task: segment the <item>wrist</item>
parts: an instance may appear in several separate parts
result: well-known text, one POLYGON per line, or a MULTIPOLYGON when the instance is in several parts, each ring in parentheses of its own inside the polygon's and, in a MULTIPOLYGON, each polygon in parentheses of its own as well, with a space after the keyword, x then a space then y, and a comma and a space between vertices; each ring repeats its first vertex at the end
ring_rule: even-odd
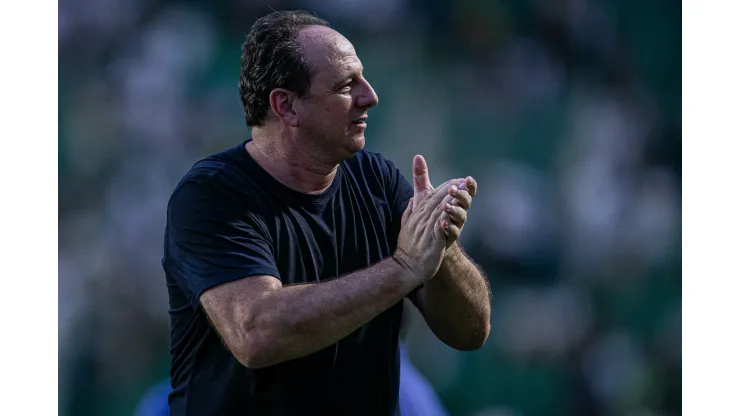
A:
POLYGON ((462 250, 458 242, 456 240, 450 247, 446 249, 445 256, 445 260, 454 260, 452 261, 458 260, 464 257, 462 250))
POLYGON ((419 284, 423 283, 426 280, 422 268, 414 259, 401 249, 397 249, 395 253, 391 256, 393 260, 402 270, 401 274, 404 280, 408 281, 415 287, 419 284))

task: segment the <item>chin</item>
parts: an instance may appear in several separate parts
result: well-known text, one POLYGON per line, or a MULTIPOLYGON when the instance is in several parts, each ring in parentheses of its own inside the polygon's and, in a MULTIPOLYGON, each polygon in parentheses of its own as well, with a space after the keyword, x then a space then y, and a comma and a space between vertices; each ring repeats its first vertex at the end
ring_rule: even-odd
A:
POLYGON ((347 143, 346 149, 353 154, 360 151, 364 148, 365 144, 365 137, 363 133, 358 135, 354 135, 348 138, 347 143))

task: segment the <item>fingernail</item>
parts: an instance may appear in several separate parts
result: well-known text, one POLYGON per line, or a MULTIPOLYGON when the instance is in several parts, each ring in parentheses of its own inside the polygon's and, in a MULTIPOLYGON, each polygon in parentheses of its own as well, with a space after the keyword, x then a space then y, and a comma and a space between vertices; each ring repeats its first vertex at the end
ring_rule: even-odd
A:
POLYGON ((455 194, 458 192, 458 187, 454 185, 452 187, 452 193, 455 194))
POLYGON ((451 211, 452 207, 449 203, 446 203, 445 206, 446 211, 451 211))

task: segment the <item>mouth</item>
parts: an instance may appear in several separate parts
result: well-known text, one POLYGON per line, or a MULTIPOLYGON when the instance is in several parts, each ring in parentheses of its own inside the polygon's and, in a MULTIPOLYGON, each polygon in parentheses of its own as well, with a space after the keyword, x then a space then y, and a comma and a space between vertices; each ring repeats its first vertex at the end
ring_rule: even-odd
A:
POLYGON ((364 116, 357 119, 352 122, 355 125, 362 126, 366 126, 366 122, 364 121, 369 117, 365 116, 364 116))

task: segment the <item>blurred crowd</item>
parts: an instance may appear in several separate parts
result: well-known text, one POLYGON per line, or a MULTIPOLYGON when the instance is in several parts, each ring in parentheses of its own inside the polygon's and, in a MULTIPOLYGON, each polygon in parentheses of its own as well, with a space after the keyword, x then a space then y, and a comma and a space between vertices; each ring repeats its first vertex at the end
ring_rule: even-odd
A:
POLYGON ((249 137, 237 89, 241 42, 255 19, 272 9, 301 8, 318 13, 352 41, 381 102, 368 113, 367 147, 388 156, 410 178, 412 156, 420 152, 428 159, 433 185, 455 176, 473 175, 481 186, 463 234, 463 247, 488 274, 493 291, 492 336, 481 351, 460 353, 439 342, 411 308, 403 335, 412 360, 431 383, 451 415, 492 416, 559 415, 677 415, 681 413, 681 3, 673 0, 385 0, 157 1, 71 0, 59 3, 59 355, 60 415, 130 415, 143 391, 169 374, 168 302, 161 262, 166 204, 176 182, 196 160, 249 137))

